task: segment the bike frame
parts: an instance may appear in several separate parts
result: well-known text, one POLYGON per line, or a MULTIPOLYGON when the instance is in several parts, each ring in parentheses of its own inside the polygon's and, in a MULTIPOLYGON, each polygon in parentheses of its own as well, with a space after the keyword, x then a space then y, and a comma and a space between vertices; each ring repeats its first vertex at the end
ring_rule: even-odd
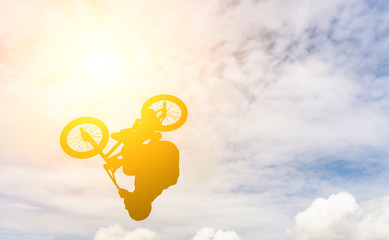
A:
MULTIPOLYGON (((87 132, 81 127, 80 129, 83 140, 90 143, 91 144, 93 148, 98 150, 98 154, 102 157, 107 164, 108 164, 118 157, 122 153, 118 153, 112 156, 113 152, 123 143, 119 141, 105 154, 103 152, 99 147, 95 140, 91 137, 89 133, 87 132)), ((116 187, 120 190, 120 188, 118 185, 114 175, 115 169, 108 167, 108 165, 104 165, 104 168, 116 187)), ((161 114, 159 118, 161 120, 165 119, 167 112, 166 102, 163 102, 163 105, 161 109, 156 112, 157 113, 161 112, 161 114)))
MULTIPOLYGON (((118 153, 112 156, 111 156, 114 151, 123 143, 121 142, 117 142, 105 155, 102 150, 98 146, 98 145, 95 140, 91 137, 89 133, 87 133, 81 126, 80 131, 81 129, 81 135, 84 141, 89 142, 92 146, 94 148, 98 150, 98 154, 102 157, 107 164, 109 164, 112 160, 117 158, 121 153, 118 153)), ((114 175, 114 171, 112 168, 104 167, 104 168, 118 190, 120 190, 120 188, 118 185, 114 175)))

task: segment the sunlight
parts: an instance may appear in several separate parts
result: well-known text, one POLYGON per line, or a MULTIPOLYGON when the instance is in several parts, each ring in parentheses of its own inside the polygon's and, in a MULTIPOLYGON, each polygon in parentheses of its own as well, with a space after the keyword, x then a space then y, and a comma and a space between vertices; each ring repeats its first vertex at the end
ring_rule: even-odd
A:
POLYGON ((81 51, 80 58, 79 67, 83 75, 89 78, 98 79, 105 79, 109 77, 118 77, 123 75, 125 71, 125 60, 118 50, 113 48, 112 45, 107 43, 103 44, 98 44, 94 43, 92 44, 86 44, 87 46, 81 51))

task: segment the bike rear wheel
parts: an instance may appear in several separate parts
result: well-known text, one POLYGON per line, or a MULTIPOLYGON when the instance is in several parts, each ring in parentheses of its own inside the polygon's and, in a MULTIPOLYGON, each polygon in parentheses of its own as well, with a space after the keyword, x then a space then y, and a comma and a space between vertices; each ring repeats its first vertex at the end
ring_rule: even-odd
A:
POLYGON ((60 142, 61 146, 65 153, 72 157, 82 159, 89 158, 94 156, 104 149, 108 142, 109 135, 108 130, 104 123, 98 119, 91 117, 82 117, 74 120, 67 124, 62 131, 60 137, 60 142), (99 148, 94 148, 91 143, 84 140, 81 134, 82 130, 89 134, 97 144, 99 148))
POLYGON ((162 125, 159 131, 165 132, 170 131, 177 129, 182 126, 185 122, 187 118, 188 114, 187 108, 183 101, 176 97, 168 94, 161 94, 152 97, 145 102, 142 107, 142 113, 145 109, 149 108, 153 109, 157 114, 157 116, 160 120, 162 125), (163 109, 167 109, 164 114, 163 109))

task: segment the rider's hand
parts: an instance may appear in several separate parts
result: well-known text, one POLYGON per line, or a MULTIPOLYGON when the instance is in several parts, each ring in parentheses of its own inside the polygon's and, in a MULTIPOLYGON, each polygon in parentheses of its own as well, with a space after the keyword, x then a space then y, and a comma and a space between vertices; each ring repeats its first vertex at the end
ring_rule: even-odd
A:
POLYGON ((121 198, 125 198, 125 196, 130 194, 130 192, 125 189, 120 188, 118 194, 119 192, 119 194, 121 198))

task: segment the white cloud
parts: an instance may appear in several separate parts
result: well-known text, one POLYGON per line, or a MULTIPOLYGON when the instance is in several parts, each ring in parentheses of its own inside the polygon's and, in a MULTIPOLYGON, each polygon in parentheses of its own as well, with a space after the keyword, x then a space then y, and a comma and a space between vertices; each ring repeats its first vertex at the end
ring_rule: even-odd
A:
POLYGON ((99 229, 97 233, 95 235, 94 240, 156 240, 160 239, 159 235, 156 233, 150 230, 142 228, 135 229, 134 231, 129 232, 124 229, 118 224, 115 224, 108 227, 104 227, 99 229))
POLYGON ((389 239, 389 196, 373 200, 360 204, 358 204, 353 196, 346 192, 341 192, 331 196, 327 199, 319 198, 314 200, 309 208, 297 214, 295 218, 295 223, 292 228, 287 230, 287 235, 293 239, 298 240, 380 240, 389 239))
MULTIPOLYGON (((357 148, 385 152, 389 143, 387 78, 364 77, 348 74, 367 65, 376 66, 388 45, 385 36, 375 45, 373 32, 379 27, 382 35, 386 30, 385 14, 377 15, 362 3, 355 1, 311 1, 307 0, 241 1, 133 1, 74 1, 66 2, 49 0, 29 1, 0 1, 0 33, 0 162, 0 192, 8 197, 21 199, 48 212, 56 211, 57 218, 64 221, 37 220, 34 210, 21 212, 21 206, 11 206, 19 213, 10 221, 20 225, 19 216, 36 224, 36 228, 50 231, 47 222, 62 229, 73 229, 75 233, 91 234, 97 226, 104 226, 101 221, 129 221, 122 202, 97 159, 81 161, 66 156, 59 147, 58 136, 63 126, 74 117, 92 115, 103 120, 111 131, 127 127, 139 114, 139 109, 144 100, 156 93, 167 92, 181 97, 188 106, 190 116, 182 129, 165 135, 180 147, 181 175, 177 186, 157 199, 151 217, 153 225, 165 230, 168 217, 169 230, 157 231, 174 239, 179 239, 194 231, 192 226, 213 226, 218 222, 226 229, 245 230, 245 236, 255 238, 260 230, 265 239, 281 239, 283 226, 312 195, 339 191, 339 186, 328 181, 306 178, 310 174, 317 178, 323 174, 304 173, 296 169, 296 165, 313 162, 323 156, 339 157, 339 151, 352 160, 360 155, 357 148), (109 46, 118 46, 130 60, 128 76, 100 81, 83 82, 69 70, 82 38, 87 38, 93 29, 102 33, 109 46)), ((385 191, 386 178, 381 176, 381 186, 375 180, 351 185, 373 195, 385 191)), ((11 222, 3 215, 4 222, 11 222)), ((29 232, 29 223, 24 226, 29 232)))
POLYGON ((233 231, 228 231, 216 230, 212 228, 201 228, 192 239, 193 240, 241 240, 241 238, 233 231))
MULTIPOLYGON (((150 230, 142 228, 139 228, 132 231, 127 231, 120 226, 118 223, 115 224, 108 227, 103 227, 99 229, 95 235, 94 240, 157 240, 161 239, 160 235, 150 230)), ((242 240, 234 231, 227 231, 217 230, 213 228, 201 228, 191 240, 242 240)))

